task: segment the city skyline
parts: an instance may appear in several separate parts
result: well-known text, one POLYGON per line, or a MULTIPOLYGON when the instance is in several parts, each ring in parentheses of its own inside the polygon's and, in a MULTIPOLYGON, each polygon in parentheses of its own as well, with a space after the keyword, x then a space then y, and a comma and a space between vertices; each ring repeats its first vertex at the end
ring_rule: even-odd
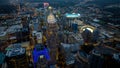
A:
POLYGON ((119 7, 120 8, 118 0, 0 0, 0 68, 112 68, 116 67, 120 68, 120 17, 120 11, 119 7))

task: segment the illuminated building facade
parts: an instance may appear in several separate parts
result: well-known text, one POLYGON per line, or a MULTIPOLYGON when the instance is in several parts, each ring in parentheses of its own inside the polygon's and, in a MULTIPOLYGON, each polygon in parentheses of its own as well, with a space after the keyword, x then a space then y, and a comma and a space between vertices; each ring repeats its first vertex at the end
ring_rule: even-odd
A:
POLYGON ((53 24, 57 21, 56 20, 53 14, 51 13, 50 13, 47 18, 48 24, 53 24))
POLYGON ((28 60, 26 59, 28 59, 26 55, 26 49, 21 47, 22 46, 18 44, 14 44, 12 45, 10 46, 12 47, 5 49, 7 50, 6 55, 6 60, 8 68, 28 68, 28 60))
POLYGON ((45 56, 46 61, 47 60, 50 60, 50 58, 49 54, 48 49, 43 46, 44 45, 39 44, 37 45, 36 45, 33 51, 33 57, 34 67, 36 68, 36 65, 40 56, 42 55, 45 56))

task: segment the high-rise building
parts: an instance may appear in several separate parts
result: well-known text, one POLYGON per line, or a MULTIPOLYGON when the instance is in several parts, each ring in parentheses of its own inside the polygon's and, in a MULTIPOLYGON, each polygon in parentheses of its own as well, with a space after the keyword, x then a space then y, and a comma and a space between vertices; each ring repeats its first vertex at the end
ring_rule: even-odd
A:
POLYGON ((78 51, 79 51, 80 47, 80 45, 78 44, 69 44, 61 43, 61 50, 62 48, 61 52, 64 57, 65 61, 66 64, 69 65, 74 64, 75 60, 74 54, 78 51))
POLYGON ((50 59, 49 53, 47 48, 43 45, 41 44, 37 44, 34 49, 33 52, 33 59, 34 67, 36 68, 38 64, 38 67, 42 66, 39 64, 43 63, 45 63, 40 61, 43 60, 43 58, 47 61, 51 60, 50 59))
POLYGON ((89 56, 89 60, 90 68, 111 68, 118 67, 119 68, 120 67, 120 63, 118 59, 114 59, 114 55, 117 54, 118 54, 120 53, 116 50, 115 50, 112 48, 104 46, 100 46, 96 47, 96 48, 92 50, 92 54, 89 56))
POLYGON ((0 52, 0 61, 1 59, 0 64, 0 68, 1 68, 3 63, 4 63, 5 59, 5 54, 2 52, 0 52))
POLYGON ((47 18, 48 24, 52 24, 56 23, 56 21, 55 16, 51 13, 50 13, 47 18))
POLYGON ((91 42, 92 38, 92 34, 90 30, 89 29, 85 29, 82 34, 83 38, 85 43, 87 43, 91 42))
POLYGON ((51 30, 55 30, 57 27, 57 21, 52 11, 52 7, 49 7, 49 13, 47 17, 48 28, 51 30))
POLYGON ((38 60, 37 67, 38 68, 48 68, 48 65, 47 60, 44 55, 41 55, 38 60))
POLYGON ((56 47, 58 47, 57 44, 58 39, 57 41, 57 35, 58 25, 55 17, 52 11, 52 7, 49 7, 49 11, 48 14, 49 12, 47 19, 47 31, 46 29, 47 35, 47 40, 48 38, 47 42, 47 46, 50 48, 50 52, 51 60, 50 62, 53 62, 49 64, 53 64, 56 63, 57 53, 58 48, 56 47), (53 41, 54 41, 54 42, 53 43, 53 41))
POLYGON ((25 48, 22 48, 21 45, 17 44, 15 45, 11 45, 11 48, 8 49, 6 53, 6 60, 8 68, 12 68, 10 67, 15 68, 28 68, 28 59, 26 55, 26 51, 25 48))
POLYGON ((93 36, 92 40, 95 44, 99 39, 100 35, 100 33, 98 29, 95 29, 93 32, 93 36))

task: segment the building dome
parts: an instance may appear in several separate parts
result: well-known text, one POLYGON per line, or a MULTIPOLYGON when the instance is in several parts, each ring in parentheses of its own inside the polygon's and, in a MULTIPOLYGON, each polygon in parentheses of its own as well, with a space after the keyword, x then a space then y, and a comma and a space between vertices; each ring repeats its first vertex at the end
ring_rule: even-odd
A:
POLYGON ((53 14, 51 13, 50 13, 47 18, 48 23, 52 23, 51 24, 56 22, 56 20, 53 14))
POLYGON ((81 32, 85 31, 86 29, 90 31, 92 34, 95 29, 93 26, 86 25, 84 26, 83 26, 80 28, 81 32))
POLYGON ((90 31, 92 34, 94 30, 91 28, 86 28, 82 30, 85 31, 90 31))

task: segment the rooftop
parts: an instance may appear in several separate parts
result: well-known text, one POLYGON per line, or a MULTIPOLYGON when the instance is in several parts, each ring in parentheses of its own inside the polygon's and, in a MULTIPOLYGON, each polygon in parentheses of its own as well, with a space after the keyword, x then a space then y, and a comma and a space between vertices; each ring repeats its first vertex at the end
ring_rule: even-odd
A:
POLYGON ((67 13, 64 15, 68 18, 76 18, 80 17, 80 14, 78 13, 71 13, 73 14, 69 13, 67 13))
POLYGON ((10 27, 7 29, 8 34, 9 33, 13 33, 17 31, 18 29, 22 28, 21 25, 14 25, 10 27))

